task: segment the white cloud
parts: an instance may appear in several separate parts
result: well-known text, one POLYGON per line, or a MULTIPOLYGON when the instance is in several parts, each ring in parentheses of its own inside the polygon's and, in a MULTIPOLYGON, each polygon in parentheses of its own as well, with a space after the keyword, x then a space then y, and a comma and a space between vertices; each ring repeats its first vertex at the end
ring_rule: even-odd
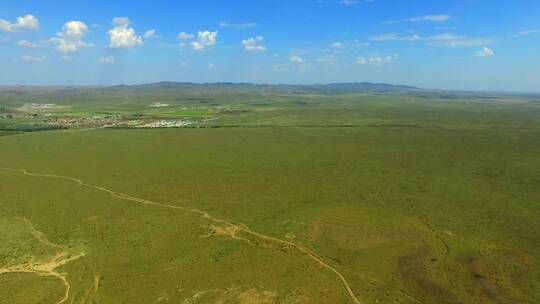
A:
POLYGON ((213 63, 208 63, 208 69, 213 69, 215 66, 213 63))
POLYGON ((39 31, 39 22, 37 18, 30 14, 24 16, 18 17, 14 24, 4 19, 0 19, 0 31, 9 32, 15 32, 24 30, 33 31, 39 31))
POLYGON ((147 31, 143 34, 143 38, 145 39, 149 39, 155 36, 156 35, 156 31, 155 29, 151 29, 147 31))
POLYGON ((395 58, 391 56, 384 57, 374 56, 376 57, 371 57, 368 59, 368 63, 373 66, 381 66, 392 62, 395 58))
POLYGON ((257 26, 257 24, 253 22, 235 23, 231 23, 223 21, 218 24, 219 26, 220 27, 225 28, 244 29, 253 28, 257 26))
POLYGON ((100 62, 104 64, 111 64, 115 62, 115 60, 114 56, 110 55, 112 56, 103 56, 100 58, 100 62))
POLYGON ((180 32, 177 36, 177 38, 181 40, 185 40, 193 38, 194 36, 193 34, 189 34, 185 32, 180 32))
POLYGON ((254 38, 250 38, 243 40, 242 41, 242 46, 243 44, 245 50, 248 51, 252 52, 259 51, 265 51, 267 48, 264 46, 257 44, 264 40, 262 36, 258 36, 254 38))
POLYGON ((344 47, 343 43, 339 42, 335 42, 331 44, 330 47, 334 49, 342 49, 344 47))
POLYGON ((463 47, 461 46, 476 46, 492 44, 493 43, 491 40, 482 38, 471 38, 464 36, 448 33, 432 36, 427 39, 428 44, 436 46, 463 47))
POLYGON ((180 48, 184 48, 186 46, 186 42, 184 42, 184 40, 188 40, 193 38, 195 36, 192 34, 181 31, 177 36, 178 39, 182 41, 178 43, 180 48))
POLYGON ((289 60, 291 63, 300 64, 304 63, 304 59, 301 57, 297 55, 290 55, 289 58, 289 60))
POLYGON ((540 34, 540 29, 534 29, 532 30, 528 30, 519 32, 514 36, 520 37, 524 37, 537 34, 540 34))
POLYGON ((422 39, 422 37, 416 34, 391 33, 385 33, 387 34, 383 34, 375 36, 370 37, 369 39, 373 41, 417 41, 422 39))
POLYGON ((487 47, 483 47, 483 49, 477 52, 476 51, 476 56, 479 57, 491 57, 495 55, 494 51, 491 49, 487 47))
POLYGON ((191 65, 187 62, 180 62, 179 66, 182 67, 188 67, 191 65))
POLYGON ((421 22, 425 21, 432 22, 445 22, 451 19, 451 16, 447 15, 439 14, 441 15, 430 15, 414 17, 412 18, 406 19, 406 21, 413 22, 421 22))
POLYGON ((339 3, 339 4, 347 6, 354 5, 358 4, 360 2, 357 0, 340 0, 339 3))
POLYGON ((46 57, 44 56, 38 56, 24 55, 20 57, 20 61, 25 62, 42 62, 46 60, 46 57))
POLYGON ((40 46, 39 44, 26 40, 21 40, 16 43, 17 46, 25 48, 39 48, 40 46))
POLYGON ((203 51, 207 49, 212 48, 216 43, 218 32, 216 31, 212 32, 205 30, 207 31, 199 31, 197 36, 197 40, 192 42, 191 43, 192 48, 197 51, 203 51))
POLYGON ((121 26, 128 25, 132 22, 126 17, 114 17, 112 21, 112 25, 117 26, 121 26))
POLYGON ((395 20, 386 21, 385 23, 389 24, 402 23, 409 22, 413 23, 420 22, 445 22, 450 20, 453 18, 449 15, 443 14, 439 14, 437 15, 430 15, 418 16, 410 18, 395 20))
POLYGON ((137 35, 134 29, 129 27, 130 21, 127 17, 115 17, 111 23, 115 26, 108 33, 110 39, 109 48, 121 48, 130 49, 134 47, 143 44, 142 37, 137 35))
POLYGON ((57 33, 57 37, 52 38, 51 41, 57 43, 57 50, 64 53, 75 52, 83 48, 89 48, 95 46, 91 43, 87 43, 83 41, 84 35, 88 32, 88 28, 86 24, 80 21, 69 21, 64 24, 62 32, 57 33))
POLYGON ((337 64, 337 60, 335 55, 333 54, 326 54, 316 58, 316 61, 322 64, 331 65, 335 65, 337 64))
POLYGON ((366 58, 362 57, 358 57, 355 63, 359 65, 367 65, 374 66, 376 67, 385 65, 395 61, 399 57, 396 55, 394 56, 388 56, 384 57, 378 56, 373 56, 366 59, 366 58))
POLYGON ((363 57, 358 57, 356 61, 355 62, 355 63, 360 65, 364 65, 368 64, 368 61, 363 57))

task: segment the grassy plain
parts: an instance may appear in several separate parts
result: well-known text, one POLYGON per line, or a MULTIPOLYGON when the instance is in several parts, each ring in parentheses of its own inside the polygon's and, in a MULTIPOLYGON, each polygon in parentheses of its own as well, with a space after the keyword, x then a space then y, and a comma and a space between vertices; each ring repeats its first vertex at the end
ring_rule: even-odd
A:
MULTIPOLYGON (((173 105, 173 110, 206 112, 217 119, 200 128, 150 129, 98 129, 75 133, 66 130, 38 132, 14 136, 0 136, 0 167, 22 169, 51 176, 30 176, 14 170, 0 170, 0 269, 12 269, 16 265, 45 264, 64 252, 62 259, 78 257, 52 270, 65 276, 70 288, 66 303, 355 303, 336 274, 296 248, 251 234, 237 227, 249 226, 250 231, 294 243, 315 253, 344 276, 360 303, 539 303, 540 297, 540 109, 538 103, 521 97, 490 98, 357 94, 248 94, 149 92, 125 99, 110 92, 61 97, 50 94, 34 99, 33 94, 0 98, 7 107, 15 108, 24 102, 68 104, 71 111, 91 116, 100 111, 129 114, 150 111, 148 115, 159 115, 162 109, 149 110, 146 104, 157 101, 173 105), (140 199, 136 201, 56 176, 67 176, 140 199), (213 218, 202 216, 197 210, 208 212, 213 218)), ((61 303, 66 288, 60 279, 50 273, 4 273, 0 270, 0 303, 61 303)))

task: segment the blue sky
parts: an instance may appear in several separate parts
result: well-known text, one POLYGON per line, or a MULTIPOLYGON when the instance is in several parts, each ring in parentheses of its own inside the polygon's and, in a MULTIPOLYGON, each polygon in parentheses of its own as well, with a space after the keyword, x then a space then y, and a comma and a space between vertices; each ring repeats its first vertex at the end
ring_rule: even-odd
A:
POLYGON ((415 85, 428 88, 483 90, 540 91, 540 0, 439 0, 260 0, 126 1, 0 0, 0 85, 26 84, 31 85, 101 85, 142 83, 158 81, 296 83, 358 82, 365 81, 415 85))

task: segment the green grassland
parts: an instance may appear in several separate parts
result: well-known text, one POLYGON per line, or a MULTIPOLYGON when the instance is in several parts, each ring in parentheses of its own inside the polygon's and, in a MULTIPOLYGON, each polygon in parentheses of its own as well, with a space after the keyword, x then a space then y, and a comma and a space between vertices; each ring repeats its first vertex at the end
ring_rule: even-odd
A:
POLYGON ((360 303, 540 303, 540 111, 535 100, 524 97, 490 97, 390 94, 330 94, 266 92, 190 92, 143 90, 135 93, 112 89, 108 91, 0 94, 0 103, 12 111, 25 103, 43 102, 68 106, 67 114, 92 115, 99 113, 190 116, 199 115, 218 118, 198 128, 150 129, 98 129, 75 133, 68 130, 22 133, 0 132, 0 168, 26 169, 27 172, 0 169, 0 303, 355 303, 337 274, 297 248, 249 232, 293 243, 314 253, 344 276, 360 303), (19 265, 35 270, 55 262, 59 267, 39 272, 3 272, 19 265), (170 103, 170 108, 148 109, 151 102, 170 103), (61 276, 70 284, 68 298, 63 300, 66 289, 61 276))

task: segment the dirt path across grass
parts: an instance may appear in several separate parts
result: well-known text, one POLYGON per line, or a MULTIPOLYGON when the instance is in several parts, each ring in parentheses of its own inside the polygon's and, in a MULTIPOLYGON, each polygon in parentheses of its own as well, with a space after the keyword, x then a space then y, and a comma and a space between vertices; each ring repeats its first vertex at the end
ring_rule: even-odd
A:
POLYGON ((33 261, 23 264, 0 268, 0 274, 13 273, 29 273, 36 274, 40 276, 50 276, 58 278, 65 287, 65 291, 63 297, 55 303, 58 304, 62 304, 68 300, 71 286, 67 278, 67 274, 58 272, 56 269, 70 262, 78 259, 84 256, 86 254, 82 253, 70 257, 69 251, 66 247, 50 242, 43 233, 37 230, 28 219, 24 218, 24 220, 29 228, 30 232, 35 239, 44 245, 52 247, 58 250, 56 255, 45 261, 39 262, 33 261))
MULTIPOLYGON (((149 206, 153 206, 177 210, 182 210, 192 212, 201 215, 201 217, 213 222, 225 225, 229 230, 236 231, 241 231, 252 236, 265 241, 275 243, 295 250, 308 257, 324 268, 334 273, 346 290, 350 298, 354 304, 361 304, 361 302, 354 293, 350 284, 344 275, 322 257, 310 250, 302 246, 292 242, 283 240, 254 231, 247 226, 240 223, 236 224, 228 221, 211 216, 208 212, 192 208, 185 207, 161 203, 135 197, 99 186, 86 183, 79 179, 73 177, 60 175, 32 173, 24 169, 6 168, 0 168, 0 170, 6 171, 19 172, 27 176, 60 179, 65 179, 86 187, 105 192, 117 198, 149 206)), ((69 284, 64 276, 55 272, 53 268, 49 273, 62 279, 68 288, 66 295, 69 296, 69 284)), ((63 303, 67 298, 62 300, 59 304, 63 303)))

